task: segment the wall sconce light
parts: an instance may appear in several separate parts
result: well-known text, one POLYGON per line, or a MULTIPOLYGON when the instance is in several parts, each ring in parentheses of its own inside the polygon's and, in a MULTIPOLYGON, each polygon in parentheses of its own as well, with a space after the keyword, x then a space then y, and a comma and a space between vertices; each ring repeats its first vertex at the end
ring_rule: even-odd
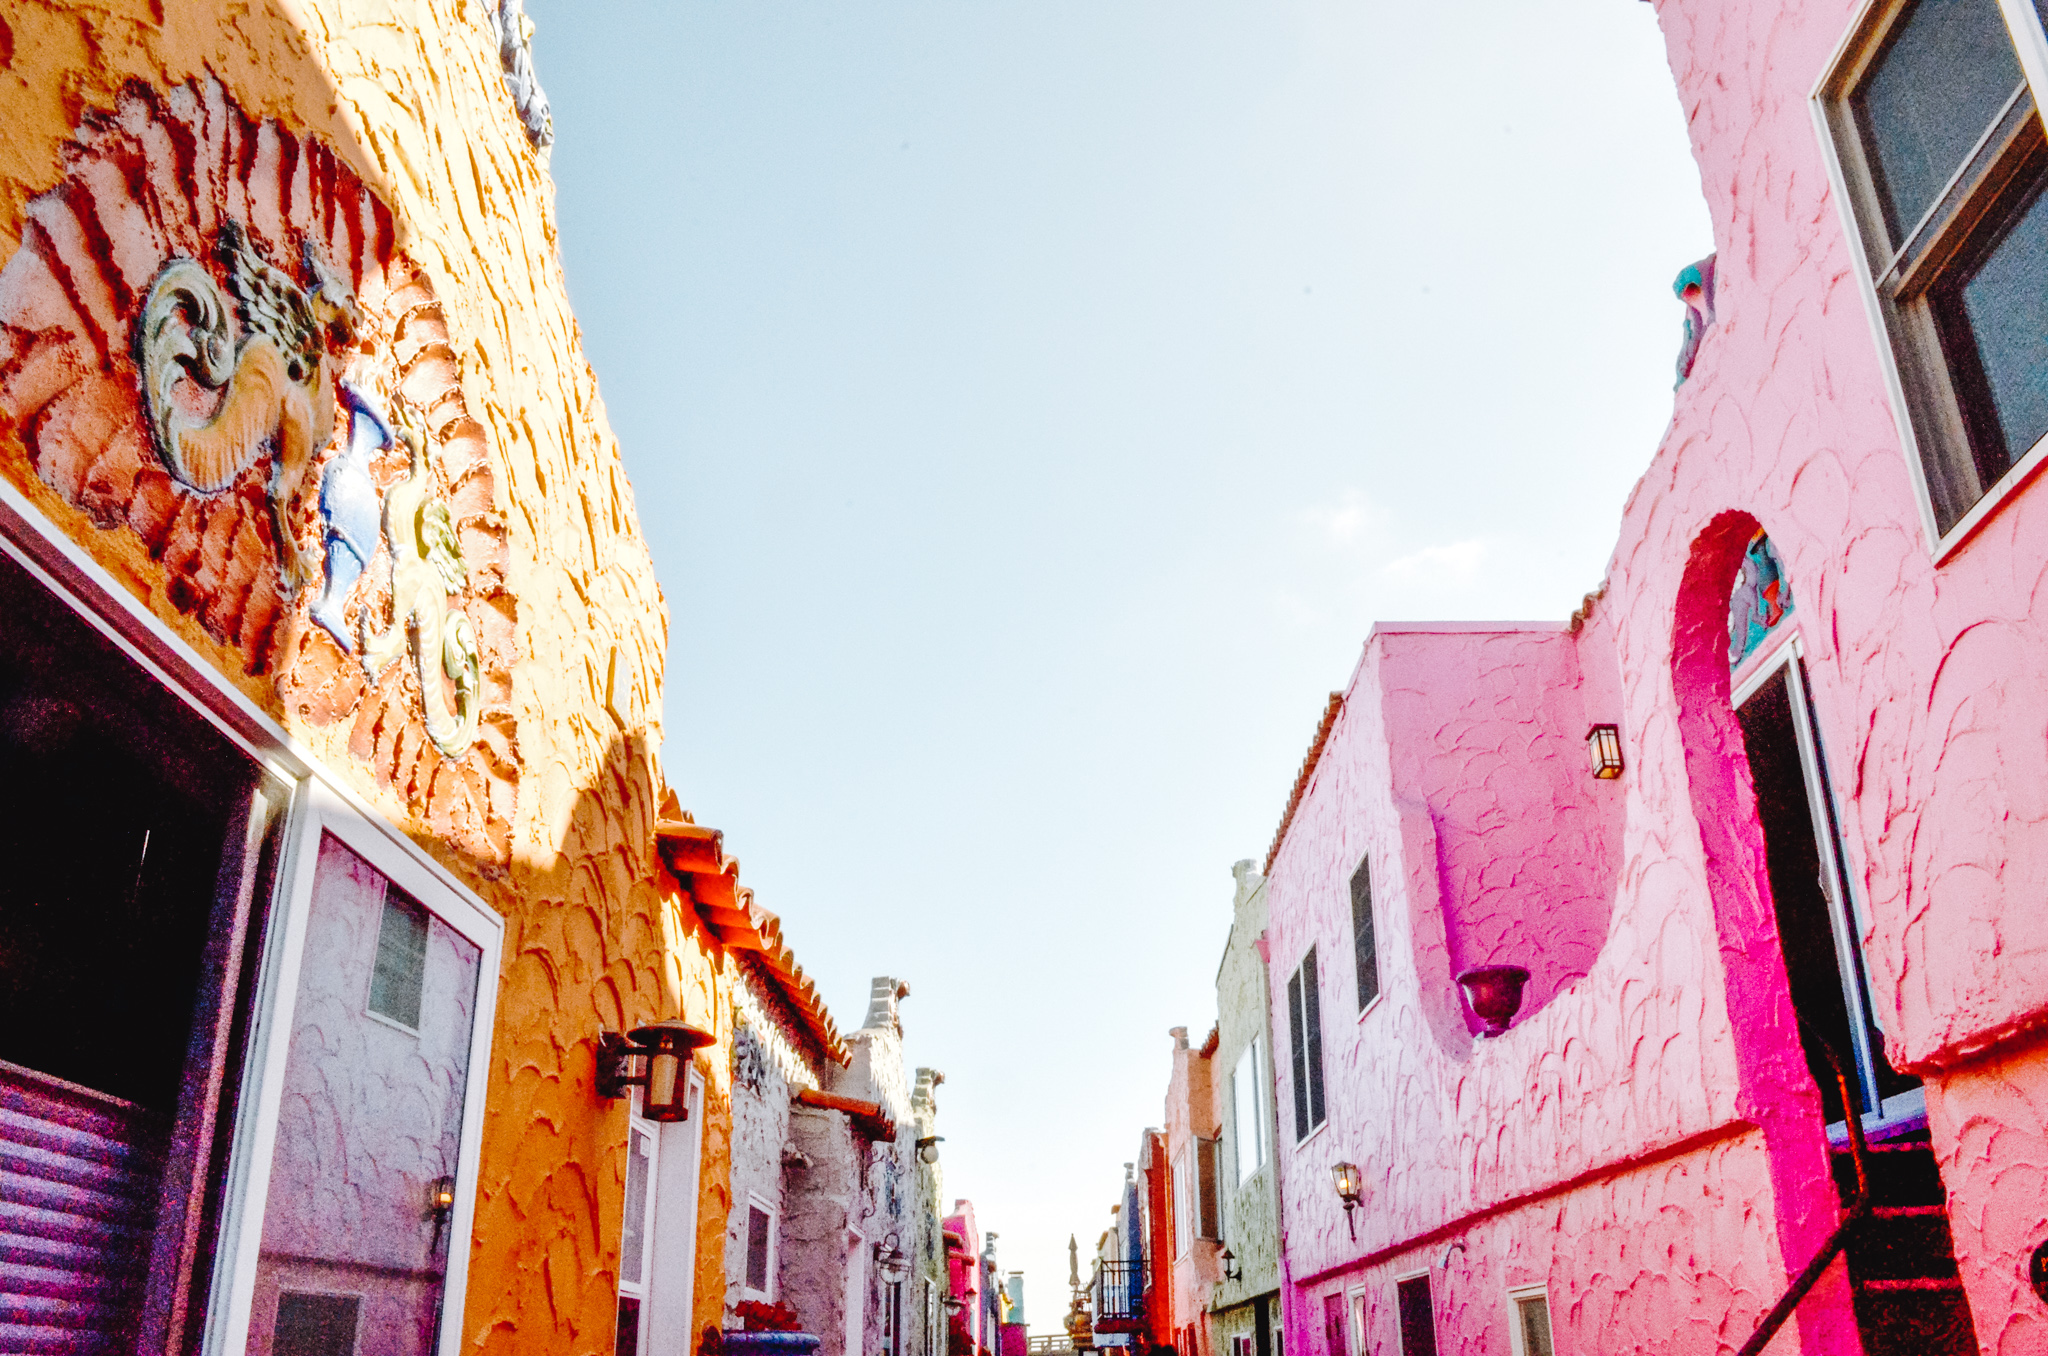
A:
POLYGON ((455 1179, 451 1176, 443 1176, 435 1179, 429 1184, 428 1205, 429 1213, 437 1218, 445 1221, 452 1212, 455 1202, 455 1179))
POLYGON ((908 1278, 910 1270, 910 1258, 900 1249, 898 1233, 892 1232, 876 1247, 877 1270, 883 1280, 890 1284, 899 1284, 908 1278))
POLYGON ((1498 1037, 1507 1031, 1521 1004, 1524 986, 1531 974, 1525 967, 1513 965, 1492 965, 1474 968, 1459 975, 1457 980, 1472 1011, 1483 1024, 1482 1038, 1498 1037))
POLYGON ((1241 1279, 1241 1265, 1231 1250, 1226 1246, 1220 1255, 1223 1274, 1226 1280, 1234 1281, 1241 1279))
POLYGON ((629 1087, 643 1088, 642 1113, 650 1122, 671 1123, 687 1120, 687 1070, 694 1050, 714 1043, 715 1036, 677 1020, 646 1024, 624 1036, 604 1031, 599 1037, 597 1095, 610 1099, 625 1096, 629 1087))
POLYGON ((1335 1188, 1345 1209, 1347 1224, 1352 1240, 1356 1241, 1355 1225, 1352 1212, 1361 1205, 1363 1200, 1364 1186, 1360 1169, 1354 1163, 1340 1162, 1333 1166, 1332 1171, 1335 1188))
POLYGON ((1586 737, 1591 774, 1594 778, 1603 780, 1619 778, 1624 768, 1618 725, 1609 723, 1591 725, 1586 737))
POLYGON ((949 1294, 943 1301, 943 1306, 949 1317, 957 1317, 965 1307, 964 1301, 957 1296, 949 1294))
POLYGON ((930 1136, 916 1140, 916 1147, 919 1159, 926 1164, 936 1164, 939 1159, 938 1144, 943 1141, 944 1136, 930 1136))

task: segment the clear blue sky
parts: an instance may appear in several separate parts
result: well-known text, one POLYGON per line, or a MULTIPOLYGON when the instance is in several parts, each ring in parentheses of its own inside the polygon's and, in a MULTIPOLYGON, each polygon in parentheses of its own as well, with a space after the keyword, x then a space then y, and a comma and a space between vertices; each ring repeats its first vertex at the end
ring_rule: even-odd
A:
POLYGON ((1667 423, 1682 313, 1670 280, 1713 246, 1654 14, 1636 0, 1479 0, 1454 7, 1281 0, 729 0, 652 3, 528 0, 558 138, 553 155, 566 274, 671 610, 664 764, 688 808, 718 828, 846 1026, 860 1022, 871 975, 904 977, 910 1058, 940 1068, 948 1192, 972 1197, 1007 1266, 1025 1268, 1032 1328, 1051 1330, 1064 1310, 1067 1234, 1093 1243, 1144 1126, 1161 1122, 1172 1025, 1207 1031, 1236 858, 1263 857, 1327 692, 1344 684, 1375 618, 1565 617, 1602 576, 1624 499, 1667 423))

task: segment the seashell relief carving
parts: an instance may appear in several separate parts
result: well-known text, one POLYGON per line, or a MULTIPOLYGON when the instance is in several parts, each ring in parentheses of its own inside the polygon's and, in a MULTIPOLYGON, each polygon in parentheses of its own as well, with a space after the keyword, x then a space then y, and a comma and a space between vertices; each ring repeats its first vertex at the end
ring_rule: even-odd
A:
POLYGON ((21 245, 0 273, 0 430, 0 468, 25 488, 73 508, 104 535, 84 543, 164 612, 188 616, 252 676, 269 675, 277 708, 311 727, 350 720, 347 747, 486 865, 508 859, 517 760, 509 695, 515 607, 505 585, 505 543, 483 428, 469 415, 445 321, 428 281, 396 247, 392 215, 329 146, 244 115, 216 80, 159 91, 131 85, 113 111, 88 115, 66 152, 64 180, 30 204, 21 245))

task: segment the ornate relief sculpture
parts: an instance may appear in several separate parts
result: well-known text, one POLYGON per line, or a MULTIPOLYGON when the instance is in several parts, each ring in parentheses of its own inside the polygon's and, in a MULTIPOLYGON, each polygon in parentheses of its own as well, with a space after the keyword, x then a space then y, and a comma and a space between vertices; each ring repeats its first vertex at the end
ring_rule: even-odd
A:
POLYGON ((349 433, 345 447, 329 461, 322 475, 319 505, 323 528, 325 582, 321 593, 308 610, 312 620, 326 630, 346 653, 354 648, 343 613, 349 594, 374 555, 379 535, 380 509, 377 489, 370 472, 371 459, 397 441, 387 421, 353 385, 340 383, 341 401, 349 413, 349 433))
POLYGON ((218 494, 274 447, 269 493, 285 590, 291 594, 310 579, 311 564, 290 524, 307 469, 333 433, 335 401, 332 355, 352 342, 359 318, 353 295, 307 251, 306 269, 315 281, 310 290, 262 260, 232 219, 221 226, 216 247, 236 302, 232 323, 228 296, 203 265, 189 258, 173 258, 159 271, 145 299, 135 339, 155 449, 165 468, 182 486, 203 495, 218 494))
POLYGON ((373 684, 407 646, 408 637, 421 687, 427 735, 440 752, 453 758, 467 751, 476 735, 482 664, 468 616, 450 605, 450 596, 463 589, 468 576, 447 503, 436 494, 420 435, 404 427, 397 433, 411 454, 411 474, 384 496, 384 534, 392 556, 390 624, 382 631, 371 635, 364 620, 363 664, 373 684), (430 676, 436 662, 454 686, 454 717, 447 715, 440 696, 441 684, 430 676))
POLYGON ((522 0, 500 0, 495 20, 505 84, 532 144, 537 151, 551 147, 553 137, 550 105, 534 71, 532 52, 533 22, 524 13, 522 0))

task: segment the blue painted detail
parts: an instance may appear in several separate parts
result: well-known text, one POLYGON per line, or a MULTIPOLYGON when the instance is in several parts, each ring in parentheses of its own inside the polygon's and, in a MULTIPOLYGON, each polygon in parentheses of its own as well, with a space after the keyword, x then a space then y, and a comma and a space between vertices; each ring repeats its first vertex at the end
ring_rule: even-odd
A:
POLYGON ((1729 657, 1731 670, 1756 651, 1793 610, 1792 594, 1781 561, 1764 531, 1757 530, 1747 547, 1737 573, 1731 596, 1729 657))
POLYGON ((371 458, 397 441, 386 418, 352 384, 338 383, 339 395, 350 416, 347 446, 328 463, 322 478, 319 507, 324 527, 325 585, 310 610, 311 618, 332 636, 346 653, 355 649, 342 613, 348 597, 375 552, 380 537, 381 509, 379 496, 369 468, 371 458))
POLYGON ((1673 283, 1673 292, 1687 307, 1682 345, 1676 364, 1677 377, 1674 387, 1682 386, 1690 374, 1706 332, 1715 322, 1715 292, 1717 255, 1710 255, 1682 270, 1673 283))

